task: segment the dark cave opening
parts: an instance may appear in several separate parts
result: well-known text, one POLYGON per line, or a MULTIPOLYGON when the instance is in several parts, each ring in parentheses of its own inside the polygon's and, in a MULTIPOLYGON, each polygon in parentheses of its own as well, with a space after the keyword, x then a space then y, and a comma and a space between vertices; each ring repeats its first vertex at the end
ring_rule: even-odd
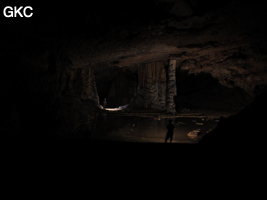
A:
POLYGON ((137 80, 137 76, 136 71, 134 71, 130 69, 124 69, 115 67, 112 69, 107 69, 107 71, 96 75, 96 84, 99 97, 99 101, 102 106, 103 106, 104 99, 106 99, 107 103, 106 107, 113 108, 115 108, 129 104, 136 94, 137 80))
POLYGON ((229 114, 233 114, 238 112, 248 105, 252 101, 252 96, 239 87, 235 87, 229 88, 220 84, 218 79, 213 78, 211 74, 202 72, 197 74, 190 74, 188 70, 182 70, 179 68, 177 68, 176 77, 177 86, 176 107, 177 111, 186 109, 190 110, 206 112, 214 111, 212 112, 221 111, 229 112, 229 114))
MULTIPOLYGON (((106 99, 108 95, 112 84, 112 80, 107 81, 103 80, 104 81, 99 81, 96 83, 97 87, 98 94, 99 98, 99 103, 103 106, 104 99, 106 99)), ((109 106, 108 104, 107 106, 109 106)))

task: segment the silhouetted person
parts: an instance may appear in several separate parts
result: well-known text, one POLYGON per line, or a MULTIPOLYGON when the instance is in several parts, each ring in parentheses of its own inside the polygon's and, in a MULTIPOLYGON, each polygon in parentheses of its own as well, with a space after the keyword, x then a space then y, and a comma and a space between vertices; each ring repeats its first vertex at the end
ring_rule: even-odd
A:
POLYGON ((105 109, 107 105, 107 101, 106 98, 104 98, 103 103, 103 108, 105 109))
POLYGON ((175 127, 172 123, 172 120, 169 120, 169 125, 168 123, 167 127, 168 130, 165 138, 165 142, 166 144, 169 138, 170 140, 170 144, 172 142, 173 138, 173 131, 175 127))

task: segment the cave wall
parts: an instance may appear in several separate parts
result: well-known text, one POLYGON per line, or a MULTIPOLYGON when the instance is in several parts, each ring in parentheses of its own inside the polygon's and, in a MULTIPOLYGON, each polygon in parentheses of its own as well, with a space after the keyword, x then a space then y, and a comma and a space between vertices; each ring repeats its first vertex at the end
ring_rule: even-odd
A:
POLYGON ((3 95, 3 103, 1 106, 4 112, 1 112, 2 124, 1 128, 3 136, 25 138, 29 137, 33 138, 60 137, 87 137, 93 130, 93 126, 99 103, 93 71, 87 66, 80 68, 74 68, 70 60, 67 55, 55 48, 47 48, 40 45, 38 51, 32 52, 24 51, 16 56, 2 55, 2 64, 4 68, 5 79, 1 79, 1 91, 3 95))
POLYGON ((96 86, 95 77, 94 72, 92 68, 88 66, 81 68, 71 68, 67 70, 67 82, 66 93, 69 95, 73 95, 85 100, 88 99, 95 101, 97 103, 99 103, 99 99, 96 86))

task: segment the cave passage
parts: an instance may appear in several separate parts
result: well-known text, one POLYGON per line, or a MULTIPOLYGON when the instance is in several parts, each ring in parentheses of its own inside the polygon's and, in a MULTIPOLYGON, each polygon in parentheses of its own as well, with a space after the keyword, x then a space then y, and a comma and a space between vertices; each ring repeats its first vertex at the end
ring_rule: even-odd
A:
POLYGON ((136 94, 136 86, 137 80, 136 74, 135 72, 128 69, 124 70, 120 68, 112 68, 106 70, 108 71, 104 72, 100 72, 102 73, 98 75, 97 76, 96 84, 99 97, 100 104, 106 108, 108 108, 111 110, 120 110, 122 106, 123 107, 124 107, 129 104, 136 94))
MULTIPOLYGON (((168 85, 168 73, 162 73, 167 77, 155 78, 152 75, 160 76, 152 69, 166 69, 166 62, 158 62, 143 65, 142 71, 137 67, 133 70, 127 69, 117 69, 109 70, 117 73, 112 73, 108 72, 111 76, 102 74, 102 79, 97 77, 98 92, 100 101, 102 101, 106 98, 108 103, 104 110, 107 112, 98 115, 96 127, 94 133, 91 137, 93 139, 101 139, 113 141, 134 142, 145 142, 160 143, 164 142, 168 120, 172 118, 176 127, 173 142, 174 143, 196 143, 207 133, 215 128, 221 117, 226 117, 235 114, 244 108, 251 100, 250 96, 240 88, 236 87, 230 88, 221 85, 217 79, 213 78, 211 74, 205 73, 192 74, 187 70, 183 70, 175 66, 175 87, 168 85), (172 87, 176 89, 174 98, 175 108, 175 112, 171 114, 166 110, 155 109, 146 105, 159 105, 158 100, 159 94, 167 95, 168 87, 172 87), (162 88, 165 92, 159 93, 162 88), (137 107, 138 103, 143 106, 137 107), (139 77, 137 73, 139 69, 139 77)), ((167 105, 167 96, 165 99, 167 105)))

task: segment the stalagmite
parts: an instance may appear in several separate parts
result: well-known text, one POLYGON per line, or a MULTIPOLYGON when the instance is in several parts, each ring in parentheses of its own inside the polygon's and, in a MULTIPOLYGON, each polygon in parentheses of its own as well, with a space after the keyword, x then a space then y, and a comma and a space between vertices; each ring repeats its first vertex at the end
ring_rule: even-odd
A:
POLYGON ((170 60, 169 63, 167 71, 167 89, 166 102, 167 112, 171 113, 175 113, 176 112, 175 107, 175 102, 174 98, 176 95, 176 77, 175 73, 176 69, 176 60, 170 60))

